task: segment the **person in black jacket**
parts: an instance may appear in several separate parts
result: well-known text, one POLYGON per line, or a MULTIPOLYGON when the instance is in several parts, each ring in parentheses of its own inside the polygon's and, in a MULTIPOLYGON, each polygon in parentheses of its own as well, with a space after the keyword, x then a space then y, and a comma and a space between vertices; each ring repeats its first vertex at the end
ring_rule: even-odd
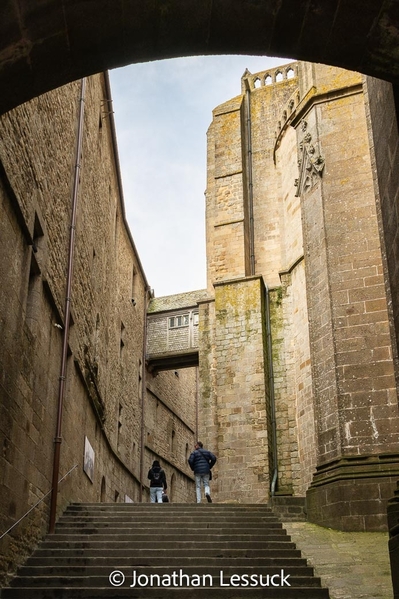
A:
POLYGON ((194 450, 190 455, 188 461, 190 468, 194 471, 196 487, 196 495, 197 503, 201 503, 201 482, 204 487, 205 495, 208 502, 212 502, 209 483, 211 474, 211 470, 215 463, 217 458, 210 451, 203 449, 203 444, 199 441, 196 442, 194 450))
POLYGON ((167 485, 165 472, 160 466, 159 460, 154 460, 151 468, 148 473, 148 478, 150 481, 150 499, 151 503, 162 503, 162 492, 167 489, 167 485))

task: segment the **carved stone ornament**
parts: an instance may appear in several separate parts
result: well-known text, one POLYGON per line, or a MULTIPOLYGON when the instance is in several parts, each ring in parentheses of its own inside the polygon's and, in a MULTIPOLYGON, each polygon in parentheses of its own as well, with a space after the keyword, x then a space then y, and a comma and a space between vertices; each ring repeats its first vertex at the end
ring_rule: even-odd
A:
MULTIPOLYGON (((298 159, 299 177, 295 181, 295 186, 297 187, 296 196, 298 196, 310 190, 321 176, 325 165, 324 158, 316 152, 316 148, 312 143, 312 137, 310 133, 306 132, 302 140, 299 144, 298 159)), ((303 132, 307 131, 307 121, 303 120, 301 124, 301 129, 303 132)))

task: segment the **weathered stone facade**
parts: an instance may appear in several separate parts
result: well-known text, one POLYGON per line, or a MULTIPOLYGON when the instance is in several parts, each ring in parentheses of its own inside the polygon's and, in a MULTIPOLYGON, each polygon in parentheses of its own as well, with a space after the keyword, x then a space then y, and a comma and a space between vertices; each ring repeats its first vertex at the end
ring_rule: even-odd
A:
POLYGON ((147 362, 150 370, 164 369, 171 369, 181 367, 190 367, 198 365, 199 338, 199 313, 198 302, 208 296, 206 289, 201 291, 190 292, 158 298, 153 298, 148 307, 147 330, 147 362))
MULTIPOLYGON (((65 303, 73 178, 77 163, 80 180, 77 207, 71 300, 71 319, 62 421, 62 440, 59 478, 72 471, 59 486, 58 513, 71 501, 148 501, 147 473, 153 459, 159 459, 166 471, 171 500, 185 502, 194 500, 193 480, 185 457, 194 444, 196 417, 196 370, 152 373, 146 371, 145 338, 147 309, 151 298, 150 289, 125 220, 108 78, 98 74, 87 81, 84 103, 83 147, 81 159, 75 162, 80 83, 75 83, 45 95, 3 116, 0 122, 1 207, 0 236, 2 243, 0 302, 0 386, 1 398, 0 531, 4 531, 47 494, 51 487, 65 313, 65 303), (86 437, 94 453, 94 468, 90 478, 83 469, 86 437)), ((1 572, 12 570, 48 527, 49 500, 48 496, 18 526, 1 540, 1 572)))
MULTIPOLYGON (((125 220, 108 77, 100 74, 88 80, 84 104, 83 153, 74 165, 79 87, 78 82, 37 99, 3 116, 0 122, 0 176, 2 260, 0 266, 0 356, 1 422, 0 518, 3 531, 50 491, 59 391, 74 172, 80 172, 65 396, 63 408, 60 476, 72 471, 59 486, 58 514, 71 501, 148 501, 147 471, 153 459, 160 459, 167 475, 172 502, 194 501, 193 478, 186 461, 198 436, 218 457, 211 489, 215 501, 268 502, 271 496, 306 497, 309 520, 346 530, 386 529, 386 506, 399 478, 397 371, 397 317, 390 298, 396 293, 395 265, 397 128, 394 96, 390 85, 336 68, 297 62, 267 72, 243 74, 242 94, 215 108, 209 132, 206 207, 208 289, 166 298, 153 298, 125 220), (87 440, 94 453, 94 470, 85 469, 87 440)), ((46 530, 49 508, 45 498, 17 528, 1 540, 3 573, 12 570, 46 530)))
POLYGON ((325 161, 325 169, 319 185, 302 194, 304 231, 307 250, 307 272, 308 304, 311 336, 315 407, 317 418, 318 469, 308 496, 309 509, 315 520, 328 525, 339 521, 343 529, 386 527, 386 501, 390 497, 398 472, 397 438, 399 421, 392 339, 390 334, 388 308, 389 299, 384 282, 384 272, 370 154, 374 151, 369 144, 362 77, 340 71, 332 78, 329 66, 313 69, 312 84, 321 98, 309 99, 309 109, 300 111, 293 124, 307 123, 307 129, 319 146, 325 161))
MULTIPOLYGON (((385 247, 381 247, 378 184, 385 180, 383 174, 374 175, 374 138, 385 133, 379 122, 375 98, 387 93, 386 85, 338 68, 296 62, 268 72, 243 74, 241 95, 216 108, 208 134, 208 180, 206 198, 207 215, 208 301, 200 306, 200 406, 200 433, 220 456, 216 491, 219 500, 238 499, 266 500, 269 493, 307 495, 308 517, 318 523, 347 530, 386 529, 386 503, 392 494, 399 474, 396 347, 390 329, 390 287, 385 268, 385 247), (243 288, 256 278, 263 281, 270 303, 271 351, 267 322, 248 334, 249 309, 243 297, 243 288), (247 345, 252 357, 236 361, 235 348, 247 345), (257 406, 257 420, 251 420, 253 406, 257 406), (245 427, 238 414, 246 414, 245 427), (242 484, 228 485, 234 478, 242 484), (224 351, 227 337, 230 351, 224 351), (273 360, 266 358, 272 350, 273 360)), ((399 135, 391 128, 389 147, 394 153, 399 135)), ((265 311, 259 297, 249 300, 254 309, 265 311)))

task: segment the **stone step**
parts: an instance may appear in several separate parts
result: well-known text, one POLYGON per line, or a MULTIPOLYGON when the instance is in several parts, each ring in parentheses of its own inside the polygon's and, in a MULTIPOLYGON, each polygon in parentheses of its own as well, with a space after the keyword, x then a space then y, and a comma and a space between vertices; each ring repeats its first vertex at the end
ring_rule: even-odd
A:
MULTIPOLYGON (((264 533, 252 534, 246 530, 242 531, 217 531, 212 530, 212 532, 199 529, 181 531, 169 534, 164 530, 156 534, 158 542, 166 541, 174 537, 178 537, 182 541, 191 540, 197 542, 209 539, 211 533, 212 539, 217 539, 221 541, 232 541, 236 542, 245 541, 263 542, 264 540, 276 542, 290 542, 291 538, 285 530, 269 532, 266 537, 264 533)), ((47 536, 47 542, 86 542, 90 540, 111 542, 124 542, 132 540, 139 542, 147 541, 153 531, 149 528, 144 531, 137 527, 134 531, 123 529, 115 533, 115 529, 105 531, 94 528, 89 530, 68 532, 63 531, 57 534, 47 536)))
POLYGON ((192 504, 180 504, 162 503, 127 504, 119 503, 113 505, 109 503, 109 507, 104 507, 106 504, 93 507, 87 506, 68 506, 64 513, 69 513, 76 514, 84 512, 91 513, 112 513, 116 512, 134 513, 138 514, 147 512, 152 514, 156 510, 162 510, 163 513, 185 513, 190 514, 201 513, 205 514, 210 512, 221 514, 227 514, 242 515, 246 514, 265 515, 276 517, 272 509, 266 506, 258 507, 253 509, 252 506, 244 506, 239 509, 232 507, 224 507, 219 504, 214 503, 192 504))
POLYGON ((63 515, 94 514, 98 514, 111 515, 116 514, 140 516, 146 515, 153 517, 156 510, 162 510, 162 515, 170 515, 203 516, 207 517, 211 516, 231 516, 235 517, 246 516, 260 517, 258 516, 268 517, 272 519, 278 519, 270 507, 265 505, 242 505, 238 507, 230 505, 212 504, 205 503, 203 504, 151 504, 147 503, 141 504, 102 504, 92 505, 88 504, 78 505, 70 505, 63 515))
POLYGON ((238 599, 267 597, 273 599, 329 599, 328 590, 324 588, 276 517, 264 506, 166 505, 166 509, 148 504, 71 505, 58 522, 55 533, 47 537, 19 571, 9 587, 2 590, 1 599, 101 599, 105 598, 190 599, 238 599))
MULTIPOLYGON (((200 529, 203 533, 215 535, 228 534, 233 531, 237 534, 249 534, 254 533, 265 537, 270 534, 273 535, 284 536, 284 530, 281 524, 268 526, 260 525, 230 525, 226 524, 222 526, 210 524, 194 528, 186 523, 178 525, 170 523, 162 523, 162 533, 167 535, 176 534, 187 534, 192 530, 198 531, 200 529)), ((154 530, 148 523, 144 523, 141 527, 139 523, 131 524, 120 522, 111 524, 108 522, 88 522, 73 526, 61 524, 56 526, 55 533, 63 535, 87 534, 118 535, 129 534, 133 536, 143 530, 150 531, 154 535, 154 530)))
MULTIPOLYGON (((159 548, 166 549, 179 549, 184 550, 197 549, 199 544, 201 545, 201 550, 226 550, 239 544, 241 549, 263 549, 276 550, 281 549, 288 550, 295 549, 295 544, 287 539, 275 541, 270 540, 266 538, 259 540, 246 539, 224 540, 218 536, 210 535, 204 541, 203 537, 198 540, 188 539, 181 539, 180 535, 174 534, 161 541, 157 534, 156 543, 159 548)), ((138 540, 134 538, 126 540, 113 539, 105 540, 98 540, 94 537, 89 540, 79 540, 63 541, 54 539, 43 541, 40 546, 41 550, 55 549, 60 550, 103 550, 110 551, 123 549, 127 551, 150 550, 154 547, 154 539, 147 539, 145 540, 138 540)))
POLYGON ((60 523, 68 520, 72 520, 77 522, 91 520, 109 520, 111 523, 119 520, 138 520, 148 522, 162 518, 162 521, 169 522, 176 522, 177 519, 183 522, 207 522, 211 521, 230 522, 279 522, 275 515, 267 514, 227 514, 223 513, 219 514, 212 512, 208 514, 203 512, 196 514, 194 511, 191 515, 184 512, 176 514, 167 513, 161 514, 153 514, 149 512, 138 513, 118 512, 86 512, 72 512, 60 518, 60 523))
MULTIPOLYGON (((267 504, 244 504, 222 503, 215 503, 209 504, 205 502, 201 504, 193 503, 173 503, 161 504, 165 509, 174 510, 191 510, 196 511, 200 510, 227 511, 236 513, 249 511, 254 512, 260 511, 265 512, 272 513, 272 508, 267 504)), ((115 503, 110 502, 106 503, 72 503, 67 507, 67 511, 95 510, 100 511, 108 510, 111 511, 118 510, 135 511, 160 508, 157 504, 145 503, 115 503)))
MULTIPOLYGON (((257 556, 264 557, 300 557, 300 550, 289 548, 253 548, 250 544, 246 547, 239 546, 233 548, 230 543, 224 547, 214 547, 211 542, 207 551, 208 559, 223 557, 247 557, 249 558, 257 556)), ((92 547, 88 548, 43 548, 39 547, 35 552, 36 557, 47 558, 60 557, 58 556, 70 557, 74 556, 99 557, 104 553, 104 547, 96 549, 92 547)), ((150 556, 164 556, 169 554, 173 549, 173 555, 179 557, 192 557, 198 554, 200 550, 205 550, 201 547, 196 546, 189 548, 183 548, 174 546, 166 548, 158 547, 155 543, 155 547, 146 549, 141 548, 135 549, 135 555, 147 560, 150 556)), ((129 549, 117 548, 107 550, 107 555, 116 558, 123 557, 129 549)))
MULTIPOLYGON (((222 569, 215 572, 206 572, 202 574, 195 572, 188 574, 184 569, 181 578, 178 571, 160 572, 157 570, 153 572, 145 570, 140 571, 136 570, 123 573, 126 578, 127 587, 134 582, 146 581, 148 579, 149 583, 160 585, 161 581, 172 580, 175 572, 176 586, 183 586, 187 588, 190 583, 186 581, 194 581, 202 586, 219 587, 221 580, 225 585, 232 579, 248 582, 248 587, 252 580, 272 584, 272 580, 281 582, 283 577, 291 586, 300 587, 320 587, 320 581, 312 576, 295 576, 284 570, 282 575, 277 571, 264 572, 246 569, 241 572, 233 572, 229 573, 222 569)), ((98 588, 110 586, 109 577, 112 571, 105 575, 93 576, 52 576, 28 577, 18 576, 13 580, 12 587, 20 587, 61 588, 68 587, 72 588, 91 587, 98 588)))
POLYGON ((253 599, 307 599, 329 599, 328 590, 320 587, 259 587, 253 588, 249 587, 239 588, 232 586, 228 587, 196 588, 134 588, 134 591, 128 586, 113 588, 106 587, 90 588, 85 587, 79 588, 68 587, 49 589, 44 587, 40 588, 29 587, 15 588, 7 588, 2 590, 2 599, 121 599, 125 597, 131 599, 240 599, 244 598, 253 599))
MULTIPOLYGON (((194 519, 186 520, 183 518, 176 520, 162 519, 162 527, 185 529, 189 528, 226 529, 230 529, 233 527, 239 529, 247 529, 247 528, 264 530, 273 529, 283 529, 282 524, 278 522, 252 521, 238 520, 219 520, 214 522, 211 520, 194 519)), ((159 520, 150 519, 136 520, 105 518, 93 518, 79 519, 73 520, 61 520, 57 523, 56 530, 67 527, 100 526, 104 525, 109 528, 110 526, 135 528, 137 526, 155 529, 160 529, 159 520)))
POLYGON ((257 512, 272 513, 272 509, 270 505, 266 504, 237 504, 207 503, 205 500, 202 504, 193 503, 170 503, 155 504, 147 502, 141 503, 117 503, 79 504, 70 504, 67 508, 68 511, 94 510, 109 511, 119 510, 134 511, 140 511, 159 509, 163 509, 171 511, 176 511, 183 510, 187 511, 212 510, 220 512, 232 512, 237 513, 250 511, 257 512))
POLYGON ((250 516, 238 516, 234 517, 222 516, 214 516, 196 515, 188 516, 184 514, 172 515, 171 514, 159 516, 160 515, 133 515, 129 514, 125 515, 90 515, 79 515, 75 517, 69 516, 63 516, 58 522, 63 523, 108 522, 112 523, 123 522, 129 524, 133 524, 137 522, 156 525, 159 521, 176 524, 183 523, 188 524, 197 523, 197 525, 209 523, 223 525, 232 523, 241 524, 266 525, 280 524, 282 522, 269 516, 256 517, 250 516))
POLYGON ((99 527, 103 526, 106 528, 114 527, 118 528, 123 527, 145 527, 159 530, 160 526, 160 522, 162 522, 162 528, 166 527, 179 530, 184 529, 200 528, 213 530, 224 529, 245 529, 249 528, 253 530, 283 529, 282 523, 277 521, 252 520, 222 519, 217 520, 197 518, 188 519, 184 518, 169 519, 147 518, 149 519, 109 518, 105 517, 101 518, 88 518, 63 519, 58 522, 56 528, 57 533, 62 528, 68 527, 81 528, 86 526, 93 527, 99 527))
MULTIPOLYGON (((36 552, 26 561, 26 567, 42 567, 46 568, 73 567, 88 567, 97 566, 112 570, 116 563, 121 568, 148 566, 170 567, 189 567, 193 566, 206 567, 210 565, 210 557, 204 557, 195 552, 191 556, 185 555, 175 556, 166 551, 162 555, 130 556, 119 556, 116 561, 114 556, 85 556, 75 554, 71 556, 55 555, 48 557, 38 557, 36 552)), ((281 556, 246 556, 239 555, 219 556, 216 564, 222 568, 229 567, 246 567, 250 566, 259 567, 291 567, 295 566, 302 567, 307 566, 307 560, 301 557, 287 555, 281 556)))
MULTIPOLYGON (((252 559, 250 563, 242 564, 231 563, 231 559, 227 564, 219 566, 210 566, 207 559, 202 565, 198 565, 193 561, 191 565, 179 566, 176 559, 176 564, 158 565, 144 566, 146 565, 136 565, 129 560, 129 567, 122 565, 118 562, 117 564, 109 562, 109 565, 58 566, 54 564, 43 566, 23 566, 19 571, 19 575, 13 580, 19 580, 22 578, 35 577, 37 581, 40 577, 52 577, 56 578, 77 577, 103 577, 107 571, 117 570, 121 570, 126 577, 131 576, 132 570, 135 569, 137 573, 156 573, 161 574, 170 572, 182 568, 186 574, 190 575, 197 574, 201 576, 207 574, 218 575, 221 569, 227 576, 243 573, 260 573, 272 575, 276 573, 276 565, 254 564, 252 559)), ((314 575, 313 567, 306 565, 296 565, 298 560, 288 560, 281 566, 285 572, 293 577, 309 577, 314 575)))

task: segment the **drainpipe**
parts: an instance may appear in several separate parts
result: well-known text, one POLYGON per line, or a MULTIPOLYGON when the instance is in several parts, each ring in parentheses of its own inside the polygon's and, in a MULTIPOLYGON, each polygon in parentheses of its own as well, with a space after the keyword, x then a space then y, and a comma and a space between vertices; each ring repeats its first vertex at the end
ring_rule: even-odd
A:
POLYGON ((81 82, 79 103, 78 126, 75 155, 75 168, 72 195, 72 206, 69 247, 68 269, 67 274, 63 339, 61 363, 59 381, 58 408, 57 415, 56 432, 54 442, 54 449, 51 502, 50 505, 49 528, 50 533, 54 533, 57 507, 58 486, 60 459, 60 448, 62 441, 62 426, 63 404, 65 391, 69 334, 70 324, 70 310, 73 268, 73 260, 75 244, 76 217, 80 175, 83 133, 84 107, 86 84, 85 77, 81 82))
POLYGON ((246 90, 245 93, 246 134, 247 140, 247 167, 248 189, 249 219, 249 233, 250 255, 250 276, 255 275, 255 260, 254 237, 254 221, 253 198, 253 176, 252 153, 252 138, 251 115, 251 92, 248 79, 244 80, 246 90))
POLYGON ((141 439, 140 462, 140 481, 139 502, 143 502, 144 472, 144 461, 145 439, 145 406, 146 384, 146 364, 147 342, 147 321, 148 301, 150 288, 146 285, 144 297, 144 313, 143 336, 142 364, 141 407, 141 439))
POLYGON ((265 282, 265 301, 266 323, 267 349, 268 373, 268 379, 271 415, 272 439, 272 461, 273 473, 270 490, 272 498, 274 496, 276 488, 278 476, 277 440, 276 417, 274 386, 274 375, 273 366, 272 345, 271 324, 270 315, 270 310, 269 289, 265 282))

